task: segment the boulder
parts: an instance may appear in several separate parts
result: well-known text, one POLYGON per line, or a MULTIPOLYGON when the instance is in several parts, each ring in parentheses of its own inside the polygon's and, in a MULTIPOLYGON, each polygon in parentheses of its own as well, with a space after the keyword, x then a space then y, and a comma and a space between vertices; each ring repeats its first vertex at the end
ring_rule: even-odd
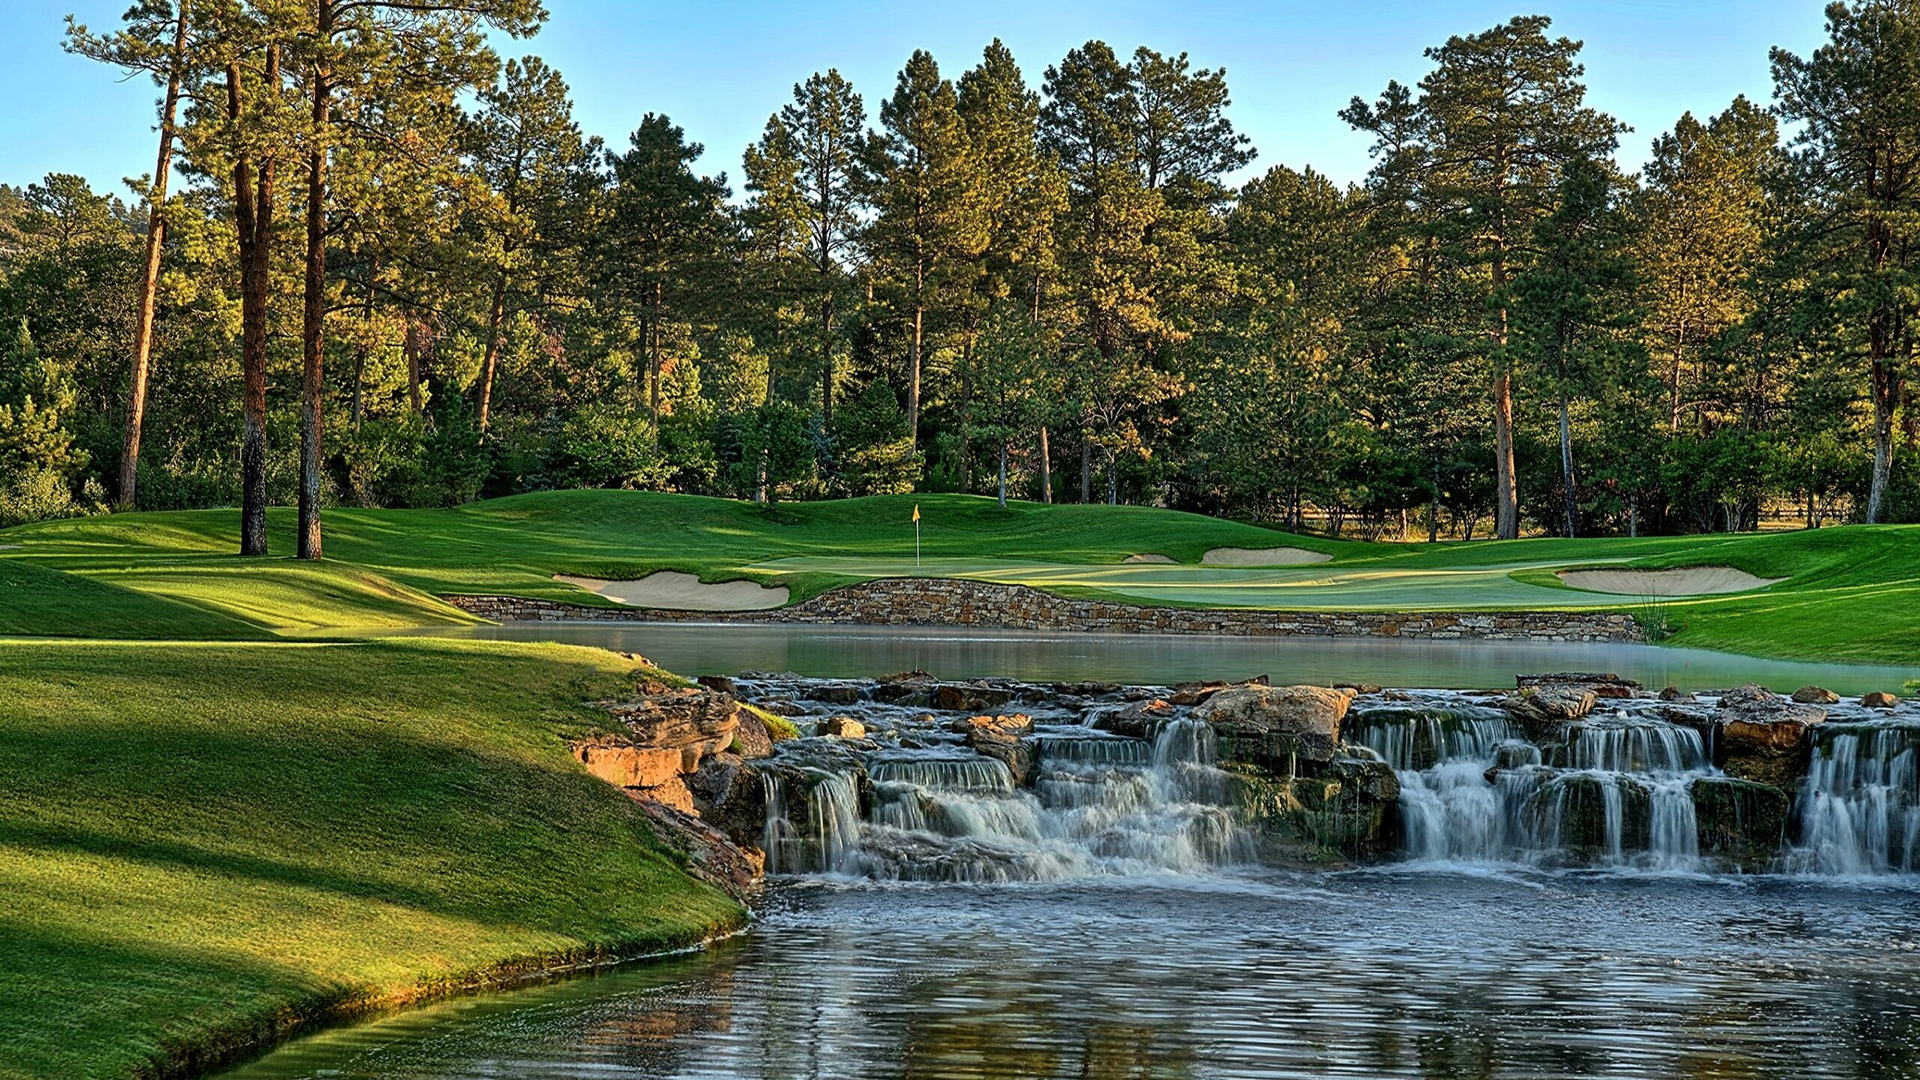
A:
POLYGON ((1748 683, 1720 692, 1717 696, 1717 703, 1721 708, 1780 701, 1779 696, 1757 684, 1748 683))
POLYGON ((1566 682, 1544 682, 1525 687, 1500 701, 1500 705, 1531 730, 1536 726, 1571 723, 1594 711, 1594 690, 1588 686, 1566 682))
POLYGON ((1765 870, 1777 854, 1785 838, 1790 804, 1787 794, 1776 787, 1727 776, 1709 776, 1696 779, 1690 789, 1695 808, 1700 853, 1728 861, 1734 868, 1749 872, 1765 870))
POLYGON ((1377 858, 1389 854, 1397 843, 1399 780, 1393 770, 1375 759, 1340 755, 1320 765, 1313 776, 1279 777, 1254 764, 1228 765, 1230 799, 1240 820, 1256 838, 1263 861, 1323 864, 1353 859, 1377 858))
POLYGON ((1810 746, 1810 730, 1826 718, 1825 710, 1815 705, 1791 702, 1757 687, 1738 687, 1722 696, 1712 721, 1715 763, 1733 777, 1770 785, 1788 792, 1796 788, 1804 772, 1810 746))
POLYGON ((957 719, 952 722, 951 730, 959 734, 971 736, 977 733, 984 733, 992 736, 1013 738, 1029 734, 1033 731, 1033 719, 1023 713, 1002 715, 983 715, 957 719))
POLYGON ((1201 703, 1220 691, 1228 688, 1230 684, 1223 681, 1208 681, 1177 684, 1166 700, 1171 704, 1177 706, 1193 706, 1201 703))
POLYGON ((1118 693, 1121 688, 1117 683, 1089 681, 1063 682, 1050 684, 1050 688, 1059 694, 1083 697, 1099 697, 1118 693))
POLYGON ((1555 684, 1570 684, 1593 687, 1606 686, 1618 687, 1628 691, 1639 689, 1641 684, 1613 673, 1582 672, 1527 673, 1516 676, 1516 689, 1555 684))
POLYGON ((704 757, 725 750, 734 742, 743 711, 732 697, 703 691, 671 691, 634 701, 602 704, 627 732, 582 740, 571 745, 575 755, 593 775, 621 787, 653 788, 698 769, 704 757))
POLYGON ((1829 705, 1839 703, 1840 697, 1837 693, 1822 687, 1807 685, 1796 690, 1791 696, 1793 701, 1797 703, 1819 705, 1829 705))
POLYGON ((758 846, 763 836, 766 816, 765 784, 756 769, 737 755, 721 753, 704 763, 699 771, 685 778, 694 809, 703 820, 726 833, 734 842, 743 846, 758 846))
POLYGON ((733 679, 727 676, 715 675, 704 675, 698 677, 696 681, 701 686, 707 689, 732 696, 738 696, 738 689, 733 679))
POLYGON ((1091 727, 1129 738, 1152 739, 1163 723, 1179 714, 1178 710, 1166 700, 1156 699, 1132 702, 1123 707, 1106 709, 1092 718, 1091 727))
POLYGON ((759 848, 737 844, 725 833, 692 813, 656 799, 644 798, 637 800, 662 842, 684 853, 689 871, 743 899, 761 878, 764 870, 764 856, 759 848))
POLYGON ((862 739, 866 737, 866 729, 863 723, 851 717, 845 716, 833 716, 824 721, 821 726, 821 734, 834 737, 850 739, 862 739))
POLYGON ((851 705, 857 703, 861 698, 860 686, 848 683, 827 683, 806 688, 806 696, 813 700, 836 705, 851 705))
POLYGON ((1693 695, 1683 692, 1674 686, 1667 686, 1660 691, 1658 695, 1659 700, 1667 702, 1677 702, 1694 700, 1693 695))
POLYGON ((957 712, 961 711, 982 712, 1008 704, 1014 698, 1015 692, 1011 688, 978 684, 959 684, 947 683, 938 685, 932 690, 931 703, 933 708, 942 711, 957 712))
POLYGON ((874 699, 885 703, 930 705, 931 694, 936 681, 932 675, 918 670, 891 674, 880 678, 873 692, 874 699))
POLYGON ((1894 694, 1883 692, 1874 692, 1862 696, 1860 703, 1863 707, 1877 709, 1892 709, 1898 706, 1899 700, 1894 694))
POLYGON ((1330 763, 1339 751, 1341 725, 1355 696, 1352 690, 1309 686, 1260 687, 1248 686, 1219 691, 1195 709, 1192 717, 1212 727, 1219 741, 1220 760, 1254 763, 1281 775, 1294 775, 1301 763, 1330 763))
POLYGON ((739 717, 739 722, 731 749, 740 756, 746 758, 763 758, 772 754, 774 741, 764 721, 750 709, 741 709, 739 717))

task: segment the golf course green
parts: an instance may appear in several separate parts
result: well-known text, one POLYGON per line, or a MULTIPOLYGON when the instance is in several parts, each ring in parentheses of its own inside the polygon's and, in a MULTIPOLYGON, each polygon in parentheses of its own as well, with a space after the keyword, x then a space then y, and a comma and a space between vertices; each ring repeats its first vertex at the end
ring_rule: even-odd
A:
MULTIPOLYGON (((1452 543, 1367 543, 1298 535, 1199 515, 1142 507, 1013 503, 956 495, 896 496, 763 507, 733 500, 626 491, 558 491, 517 496, 443 510, 332 510, 327 519, 326 563, 238 559, 233 511, 145 513, 49 522, 0 531, 0 579, 7 584, 0 634, 226 639, 471 623, 473 618, 437 599, 446 594, 500 594, 613 607, 608 600, 554 575, 618 580, 674 569, 713 582, 744 579, 788 588, 791 603, 852 581, 889 576, 947 576, 1029 585, 1072 596, 1180 606, 1364 611, 1597 609, 1650 613, 1649 597, 1571 589, 1555 573, 1577 567, 1728 567, 1779 583, 1745 592, 1660 599, 1656 616, 1670 623, 1674 643, 1777 658, 1880 662, 1911 661, 1920 638, 1920 526, 1846 527, 1759 534, 1452 543), (1331 557, 1309 565, 1258 567, 1203 564, 1209 550, 1287 548, 1331 557), (918 505, 923 520, 917 561, 912 513, 918 505), (1171 561, 1127 562, 1151 554, 1171 561)), ((274 551, 291 549, 292 513, 269 515, 274 551)))

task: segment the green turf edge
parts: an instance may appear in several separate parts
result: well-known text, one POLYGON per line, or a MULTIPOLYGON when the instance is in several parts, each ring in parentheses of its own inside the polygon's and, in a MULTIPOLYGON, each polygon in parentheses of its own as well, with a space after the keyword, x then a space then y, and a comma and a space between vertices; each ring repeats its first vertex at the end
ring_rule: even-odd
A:
MULTIPOLYGON (((375 986, 331 981, 302 990, 295 986, 265 1002, 249 1002, 242 1011, 217 1020, 186 1011, 155 1029, 144 1015, 123 1026, 139 1041, 105 1056, 120 1065, 102 1072, 95 1048, 69 1061, 56 1060, 50 1072, 0 1054, 0 1079, 46 1076, 180 1078, 201 1075, 267 1051, 285 1040, 331 1025, 449 997, 537 982, 701 947, 740 930, 750 918, 748 912, 730 900, 690 921, 688 911, 663 910, 647 931, 597 934, 566 948, 528 950, 475 965, 375 986)), ((234 670, 229 657, 252 656, 272 668, 274 659, 305 655, 324 667, 331 648, 370 649, 393 660, 423 662, 484 663, 493 656, 538 665, 554 659, 599 656, 607 659, 553 670, 554 680, 530 700, 561 694, 564 714, 530 715, 518 712, 478 728, 543 743, 551 737, 557 749, 568 735, 606 729, 602 714, 586 701, 635 680, 692 685, 683 678, 628 658, 622 671, 616 654, 580 647, 424 638, 335 645, 270 642, 105 642, 80 639, 0 640, 0 681, 44 679, 42 696, 52 701, 73 693, 97 699, 97 712, 37 713, 34 700, 0 702, 0 731, 17 743, 20 733, 12 725, 73 727, 77 735, 99 715, 120 723, 136 719, 144 704, 114 693, 115 680, 138 679, 139 663, 93 663, 92 654, 108 649, 116 657, 133 660, 165 654, 189 665, 196 654, 230 661, 211 670, 229 672, 231 683, 245 700, 270 700, 281 691, 278 684, 249 670, 234 670), (79 668, 61 662, 66 649, 90 650, 79 655, 91 666, 79 668), (88 685, 89 672, 97 672, 97 686, 88 685), (35 657, 43 657, 42 671, 36 674, 35 657)), ((52 749, 54 776, 65 766, 96 777, 93 790, 69 793, 94 802, 126 839, 102 837, 74 846, 52 846, 34 832, 38 821, 58 832, 66 823, 34 809, 37 789, 0 790, 0 853, 18 859, 25 852, 46 848, 48 858, 73 857, 128 858, 120 845, 132 841, 136 853, 142 844, 170 834, 148 832, 152 824, 125 816, 112 799, 99 797, 120 790, 151 796, 151 790, 127 787, 128 768, 100 770, 86 763, 63 762, 52 749)), ((562 751, 542 755, 566 761, 569 785, 595 793, 590 801, 626 818, 631 810, 625 797, 589 777, 562 751)), ((645 841, 654 859, 665 857, 693 893, 665 895, 663 901, 685 904, 697 893, 721 894, 687 875, 684 856, 654 841, 645 841)), ((351 714, 362 708, 382 725, 382 710, 414 708, 408 694, 400 690, 361 704, 352 697, 323 709, 351 714)), ((167 753, 192 753, 192 730, 224 715, 217 709, 186 721, 187 744, 179 745, 180 734, 161 736, 167 753)), ((511 747, 476 744, 460 732, 450 732, 441 753, 488 755, 511 747)), ((200 694, 206 673, 175 673, 172 693, 200 694)), ((139 766, 138 757, 122 749, 120 765, 150 776, 162 770, 139 766)), ((0 993, 0 1007, 18 1014, 22 998, 0 993)), ((310 813, 295 788, 290 820, 310 813)), ((441 951, 437 942, 428 942, 417 959, 428 962, 441 951)), ((213 803, 185 806, 188 814, 204 814, 219 804, 213 803)), ((256 723, 278 730, 286 721, 262 715, 256 723)), ((257 760, 269 774, 279 764, 263 753, 257 760)), ((488 673, 474 669, 461 681, 484 682, 488 673)), ((258 994, 236 987, 228 992, 232 1001, 258 994)), ((604 827, 615 830, 642 826, 622 825, 609 816, 604 827)), ((45 970, 29 968, 21 978, 46 977, 45 970)), ((56 922, 26 923, 23 927, 61 928, 56 922)), ((89 818, 72 826, 83 830, 99 823, 89 818)), ((225 727, 205 730, 216 738, 226 738, 225 727)), ((474 807, 475 812, 498 812, 498 807, 474 807)), ((195 796, 206 800, 210 793, 195 788, 195 796)), ((141 918, 167 918, 156 910, 141 918)), ((412 953, 398 963, 414 963, 412 953)), ((502 828, 519 828, 511 819, 502 828)), ((311 679, 317 669, 302 671, 311 679)))

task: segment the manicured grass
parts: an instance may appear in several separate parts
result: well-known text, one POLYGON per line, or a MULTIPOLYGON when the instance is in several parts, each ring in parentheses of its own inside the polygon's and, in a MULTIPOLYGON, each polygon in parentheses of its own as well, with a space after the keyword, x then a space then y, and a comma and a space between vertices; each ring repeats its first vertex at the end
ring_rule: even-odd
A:
POLYGON ((0 1051, 0 1077, 127 1077, 179 1065, 193 1048, 242 1045, 314 1018, 399 1003, 539 961, 588 960, 682 945, 737 924, 742 911, 720 892, 690 878, 656 843, 633 802, 578 767, 563 738, 592 729, 600 715, 582 702, 615 693, 641 670, 613 653, 581 648, 404 639, 362 643, 185 643, 22 641, 0 644, 0 1051))
POLYGON ((265 637, 265 633, 245 623, 156 595, 104 581, 44 568, 22 559, 0 560, 0 635, 151 637, 160 627, 180 639, 265 637))
MULTIPOLYGON (((1638 566, 1729 565, 1788 582, 1760 592, 1666 603, 1680 630, 1673 642, 1777 657, 1870 662, 1913 662, 1920 639, 1920 527, 1853 527, 1758 535, 1376 545, 1299 536, 1240 523, 1142 507, 1011 504, 971 496, 896 496, 762 508, 737 501, 636 492, 572 491, 537 493, 441 511, 332 510, 327 517, 328 570, 235 559, 237 515, 229 511, 146 514, 45 523, 0 533, 22 549, 0 555, 0 566, 25 561, 222 615, 257 631, 327 631, 410 623, 455 623, 465 618, 432 597, 452 593, 499 593, 609 607, 612 602, 552 579, 555 573, 627 579, 665 568, 692 572, 709 581, 744 578, 789 586, 797 602, 835 585, 877 576, 936 574, 1030 584, 1066 594, 1138 603, 1340 610, 1637 609, 1643 599, 1567 590, 1551 575, 1558 568, 1605 563, 1638 566), (1202 554, 1219 546, 1298 546, 1334 555, 1332 563, 1286 568, 1201 567, 1202 554), (922 563, 914 566, 911 511, 922 508, 922 563), (1183 565, 1122 564, 1126 555, 1165 554, 1183 565)), ((275 550, 291 547, 291 512, 270 514, 275 550)), ((33 626, 33 614, 0 613, 0 626, 33 626)), ((172 634, 161 620, 145 633, 172 634)))

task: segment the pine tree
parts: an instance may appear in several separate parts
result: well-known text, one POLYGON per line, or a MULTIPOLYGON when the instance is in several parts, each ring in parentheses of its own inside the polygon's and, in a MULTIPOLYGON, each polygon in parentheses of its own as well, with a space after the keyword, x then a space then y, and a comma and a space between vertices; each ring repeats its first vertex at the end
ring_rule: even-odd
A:
POLYGON ((1853 4, 1833 3, 1826 10, 1829 41, 1805 58, 1775 48, 1771 61, 1780 116, 1797 126, 1795 166, 1801 184, 1812 194, 1817 217, 1805 230, 1818 291, 1843 327, 1837 337, 1865 355, 1872 411, 1872 479, 1864 516, 1869 524, 1883 521, 1892 471, 1895 418, 1913 362, 1920 321, 1920 130, 1920 5, 1908 0, 1863 0, 1853 4))
POLYGON ((794 86, 793 101, 769 118, 762 139, 745 154, 747 188, 754 198, 749 213, 769 252, 799 290, 808 295, 807 306, 817 313, 818 384, 823 425, 831 427, 835 377, 836 313, 843 306, 848 284, 845 261, 851 253, 860 227, 859 150, 865 136, 866 113, 860 97, 836 69, 794 86))
POLYGON ((941 319, 954 309, 989 241, 988 186, 975 163, 954 85, 943 77, 929 52, 916 51, 898 76, 895 92, 880 108, 881 129, 866 149, 868 200, 877 213, 863 235, 863 245, 889 293, 898 294, 900 306, 910 313, 906 424, 911 445, 918 447, 928 315, 941 319))
POLYGON ((732 238, 725 202, 729 194, 724 177, 697 176, 691 167, 704 148, 686 141, 683 131, 665 116, 648 113, 631 136, 626 154, 610 157, 614 180, 602 250, 602 273, 622 303, 641 311, 642 345, 648 358, 648 398, 653 421, 657 428, 661 416, 666 324, 677 316, 683 321, 693 313, 703 281, 711 279, 732 238))
POLYGON ((1584 104, 1583 68, 1576 62, 1581 43, 1546 37, 1550 19, 1530 15, 1426 51, 1435 68, 1420 81, 1417 98, 1396 82, 1372 106, 1357 97, 1341 115, 1350 125, 1376 135, 1374 180, 1384 197, 1419 207, 1418 228, 1429 230, 1450 261, 1474 278, 1486 315, 1478 332, 1490 372, 1495 441, 1496 535, 1503 539, 1518 537, 1519 517, 1514 457, 1513 366, 1509 348, 1509 283, 1526 264, 1526 242, 1535 223, 1552 211, 1555 183, 1568 161, 1610 154, 1623 126, 1584 104))

